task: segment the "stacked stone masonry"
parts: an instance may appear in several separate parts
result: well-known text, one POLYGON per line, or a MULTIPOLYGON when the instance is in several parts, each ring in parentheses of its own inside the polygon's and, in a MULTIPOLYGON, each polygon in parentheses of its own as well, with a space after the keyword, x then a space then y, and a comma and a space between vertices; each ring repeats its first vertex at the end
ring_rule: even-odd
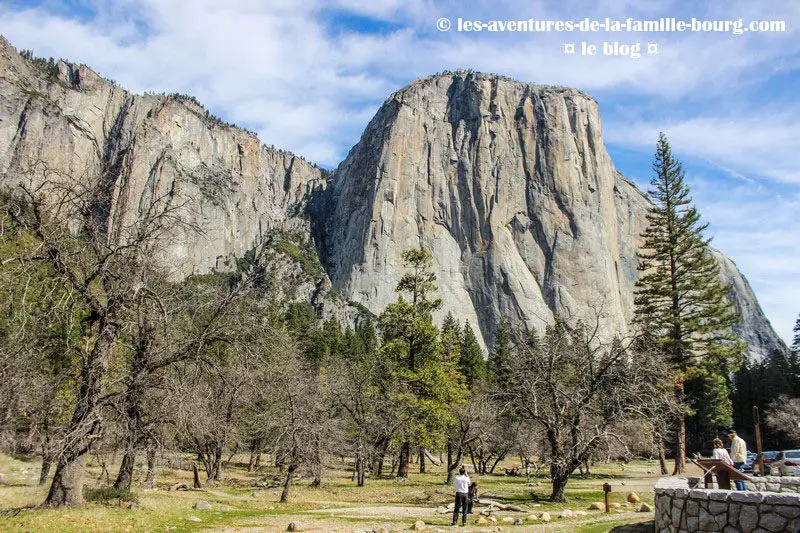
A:
POLYGON ((748 490, 772 492, 793 493, 800 494, 800 477, 753 477, 753 483, 747 483, 748 490))
POLYGON ((702 532, 745 533, 767 533, 800 532, 800 494, 795 493, 800 485, 800 478, 756 478, 754 486, 765 486, 769 484, 777 490, 770 492, 744 491, 740 492, 715 489, 690 488, 687 478, 662 478, 655 486, 655 532, 660 533, 702 532))

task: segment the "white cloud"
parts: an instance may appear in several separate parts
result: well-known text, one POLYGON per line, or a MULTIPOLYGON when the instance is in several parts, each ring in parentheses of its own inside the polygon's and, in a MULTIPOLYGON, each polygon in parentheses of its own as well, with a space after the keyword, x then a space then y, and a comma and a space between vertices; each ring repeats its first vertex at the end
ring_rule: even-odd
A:
MULTIPOLYGON (((662 42, 659 55, 637 58, 564 56, 560 51, 564 40, 644 40, 647 36, 618 34, 444 34, 433 29, 437 16, 473 18, 558 18, 687 15, 677 3, 617 1, 598 4, 579 1, 556 6, 543 2, 497 2, 466 5, 457 1, 405 0, 309 2, 244 0, 183 2, 178 0, 118 0, 94 3, 98 15, 90 19, 68 18, 63 10, 31 9, 21 11, 0 7, 6 36, 17 46, 35 49, 38 53, 65 57, 88 64, 131 89, 193 93, 217 114, 269 136, 262 141, 302 153, 311 146, 328 146, 308 157, 323 157, 322 164, 335 165, 357 138, 366 121, 364 110, 373 109, 393 90, 419 76, 446 69, 465 67, 506 74, 525 80, 634 95, 677 99, 704 91, 710 99, 738 84, 749 84, 772 75, 776 64, 790 69, 796 62, 778 62, 800 51, 796 27, 784 35, 661 34, 648 36, 662 42), (401 25, 394 31, 361 34, 335 27, 335 9, 401 25)), ((715 6, 698 8, 705 17, 728 17, 730 13, 777 17, 796 15, 799 8, 775 2, 757 11, 744 2, 724 9, 715 6)), ((785 174, 792 169, 775 169, 785 174)))
MULTIPOLYGON (((605 131, 608 141, 650 153, 657 130, 666 130, 679 153, 711 162, 749 180, 754 188, 760 178, 788 184, 800 184, 800 137, 795 123, 799 108, 794 94, 790 105, 752 103, 752 96, 777 74, 795 76, 800 68, 800 1, 690 3, 655 0, 616 0, 597 3, 586 0, 477 2, 470 5, 454 0, 312 0, 308 1, 216 0, 88 0, 80 5, 95 8, 95 16, 79 18, 69 13, 70 4, 54 0, 28 10, 0 5, 3 34, 17 47, 87 64, 133 91, 189 92, 223 118, 258 132, 263 142, 293 151, 323 165, 335 166, 357 140, 376 108, 390 93, 415 78, 445 69, 468 68, 506 74, 525 81, 574 86, 614 101, 605 131), (675 16, 726 19, 732 16, 746 19, 786 19, 787 34, 688 34, 628 35, 441 33, 434 26, 437 17, 496 19, 675 16), (565 56, 560 52, 565 41, 601 42, 605 39, 629 43, 650 40, 660 42, 660 54, 639 58, 565 56), (373 32, 359 32, 337 25, 336 10, 386 23, 373 32), (703 112, 687 119, 684 104, 703 112)), ((729 191, 697 190, 703 212, 714 224, 717 246, 734 257, 753 283, 767 311, 785 339, 797 310, 789 309, 798 298, 798 272, 787 258, 798 258, 796 197, 765 189, 729 191)))
POLYGON ((792 328, 800 310, 800 264, 797 260, 800 255, 800 232, 796 231, 800 224, 800 193, 783 193, 751 183, 741 182, 735 185, 730 182, 710 179, 689 175, 693 195, 704 219, 711 223, 710 230, 714 236, 714 246, 727 255, 735 259, 737 265, 749 280, 763 308, 779 335, 788 342, 792 339, 792 328))
POLYGON ((777 109, 773 103, 768 109, 751 108, 736 115, 699 117, 673 122, 663 121, 626 123, 614 120, 607 123, 604 128, 605 137, 608 142, 624 146, 650 149, 661 130, 666 133, 675 151, 681 154, 704 159, 733 174, 767 178, 786 183, 800 183, 800 162, 797 157, 800 152, 800 129, 797 124, 797 118, 800 107, 794 104, 777 109))

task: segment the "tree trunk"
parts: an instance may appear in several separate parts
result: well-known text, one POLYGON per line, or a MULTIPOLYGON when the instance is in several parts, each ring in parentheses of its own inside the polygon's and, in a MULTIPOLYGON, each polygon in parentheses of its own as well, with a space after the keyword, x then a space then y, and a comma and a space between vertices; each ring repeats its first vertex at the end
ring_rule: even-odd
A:
POLYGON ((552 475, 552 489, 549 501, 562 503, 566 501, 564 494, 565 489, 569 476, 562 473, 557 474, 559 475, 552 475))
MULTIPOLYGON (((505 455, 506 454, 500 454, 493 463, 489 471, 489 473, 493 474, 496 468, 500 461, 504 459, 505 455)), ((488 459, 487 462, 488 464, 488 459)))
POLYGON ((52 456, 48 453, 43 456, 41 469, 38 484, 41 486, 45 484, 49 475, 52 465, 53 460, 52 456))
POLYGON ((157 450, 153 447, 147 449, 147 471, 146 478, 144 484, 154 488, 155 485, 155 473, 156 451, 157 450))
POLYGON ((407 478, 409 474, 409 466, 411 450, 410 441, 406 441, 401 445, 400 455, 397 473, 397 477, 402 478, 407 478))
POLYGON ((388 436, 382 438, 379 442, 379 450, 376 459, 376 463, 374 467, 374 476, 377 480, 382 476, 385 459, 391 440, 392 439, 388 436))
POLYGON ((354 473, 357 480, 357 486, 363 487, 365 482, 365 466, 366 460, 364 452, 364 444, 363 440, 360 436, 357 441, 356 450, 356 457, 354 473))
POLYGON ((287 474, 285 480, 283 490, 280 499, 280 503, 288 503, 289 494, 293 476, 293 474, 296 468, 296 465, 290 464, 287 469, 287 474))
POLYGON ((200 481, 199 471, 196 463, 194 462, 192 463, 193 471, 193 488, 197 489, 202 488, 202 485, 200 481))
POLYGON ((61 506, 78 508, 82 506, 83 496, 83 456, 72 461, 62 459, 58 462, 45 504, 48 506, 61 507, 61 506))
MULTIPOLYGON (((686 424, 685 415, 683 411, 678 414, 677 427, 677 437, 675 447, 675 460, 673 475, 682 474, 686 468, 686 424)), ((680 375, 676 388, 676 396, 678 401, 678 405, 682 407, 684 400, 684 377, 680 375)))
POLYGON ((426 463, 425 452, 424 448, 419 447, 419 453, 418 451, 419 459, 419 473, 422 474, 426 473, 426 463))
POLYGON ((118 490, 129 490, 132 484, 134 471, 136 452, 135 448, 129 445, 126 449, 116 480, 113 487, 118 490))
POLYGON ((248 466, 248 472, 254 472, 257 466, 258 459, 260 455, 261 443, 261 438, 255 438, 252 442, 251 451, 248 466))
POLYGON ((321 444, 320 437, 318 434, 315 438, 314 453, 314 461, 312 468, 314 475, 314 479, 311 486, 317 488, 321 486, 321 482, 323 466, 323 461, 321 449, 321 444))
POLYGON ((82 494, 84 467, 83 460, 101 431, 101 420, 97 413, 108 364, 119 334, 116 309, 107 308, 105 314, 92 325, 97 327, 97 335, 94 344, 87 354, 81 367, 78 392, 73 414, 65 429, 70 437, 58 452, 58 464, 44 505, 81 507, 82 503, 82 494))
POLYGON ((553 465, 551 468, 551 475, 552 489, 549 501, 554 502, 567 502, 564 496, 565 488, 569 479, 571 472, 565 465, 553 465))
POLYGON ((659 458, 660 469, 661 475, 667 475, 668 473, 666 462, 666 454, 664 442, 663 438, 659 434, 658 438, 659 458))
POLYGON ((365 465, 366 461, 362 458, 359 463, 357 470, 357 487, 365 487, 365 478, 366 472, 365 465))
POLYGON ((464 452, 463 448, 459 447, 454 460, 451 459, 452 453, 450 449, 448 449, 448 454, 447 475, 446 479, 445 484, 449 485, 452 484, 455 476, 455 472, 463 460, 464 452))

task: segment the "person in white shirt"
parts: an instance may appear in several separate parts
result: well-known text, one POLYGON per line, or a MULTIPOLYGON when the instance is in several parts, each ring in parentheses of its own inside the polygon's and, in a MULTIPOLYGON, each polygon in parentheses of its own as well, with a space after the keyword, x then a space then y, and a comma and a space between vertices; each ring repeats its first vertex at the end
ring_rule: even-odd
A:
POLYGON ((713 441, 714 448, 712 454, 712 458, 715 459, 721 460, 730 465, 733 465, 733 462, 728 452, 724 447, 723 443, 721 439, 718 438, 713 441))
MULTIPOLYGON (((737 435, 736 430, 729 430, 728 437, 731 443, 730 450, 730 455, 734 468, 740 471, 743 471, 743 466, 747 460, 747 450, 745 441, 737 435)), ((736 480, 735 483, 736 489, 742 491, 746 490, 746 486, 744 480, 736 480)))
POLYGON ((462 513, 462 526, 466 525, 468 505, 469 487, 471 481, 469 477, 466 473, 466 469, 463 465, 459 470, 459 474, 455 479, 456 491, 454 512, 451 525, 455 526, 457 523, 459 511, 462 513))

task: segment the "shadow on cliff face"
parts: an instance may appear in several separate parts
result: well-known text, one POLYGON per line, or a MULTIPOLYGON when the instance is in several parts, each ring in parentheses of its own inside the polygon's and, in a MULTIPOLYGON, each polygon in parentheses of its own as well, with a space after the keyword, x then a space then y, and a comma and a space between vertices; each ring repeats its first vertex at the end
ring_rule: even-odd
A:
POLYGON ((624 525, 615 527, 610 530, 611 533, 653 533, 655 530, 654 525, 654 521, 649 521, 640 523, 624 525))

